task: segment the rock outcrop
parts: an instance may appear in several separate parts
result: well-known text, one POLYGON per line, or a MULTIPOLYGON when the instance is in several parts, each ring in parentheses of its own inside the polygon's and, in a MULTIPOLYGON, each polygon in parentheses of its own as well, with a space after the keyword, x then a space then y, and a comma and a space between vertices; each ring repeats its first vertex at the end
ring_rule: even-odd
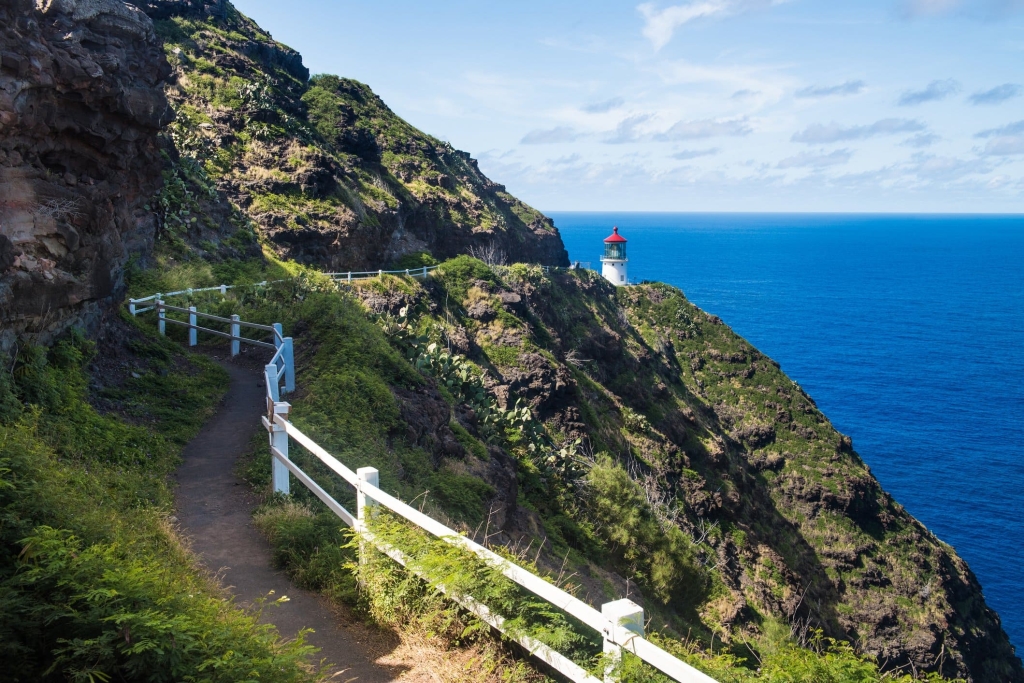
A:
POLYGON ((159 187, 162 165, 157 133, 174 118, 161 86, 170 71, 149 17, 135 7, 119 0, 3 0, 0 4, 0 352, 11 345, 17 334, 30 333, 43 342, 72 323, 93 326, 103 304, 120 293, 124 266, 132 254, 145 254, 151 250, 156 226, 153 215, 145 206, 159 187))
POLYGON ((298 53, 281 44, 224 0, 134 0, 155 20, 175 73, 166 91, 179 116, 170 129, 181 154, 201 163, 220 192, 248 215, 280 256, 330 270, 376 270, 413 252, 426 251, 441 259, 469 252, 490 254, 489 260, 568 265, 568 255, 552 221, 487 178, 470 155, 422 132, 397 116, 368 86, 349 79, 322 75, 311 78, 298 53))

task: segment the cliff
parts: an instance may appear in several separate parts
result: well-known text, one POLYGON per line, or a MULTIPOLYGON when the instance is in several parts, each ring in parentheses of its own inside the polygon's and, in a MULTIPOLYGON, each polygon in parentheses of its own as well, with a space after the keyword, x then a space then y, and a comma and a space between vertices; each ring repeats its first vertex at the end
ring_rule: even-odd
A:
POLYGON ((162 80, 171 73, 150 20, 141 11, 118 0, 6 0, 0 3, 0 286, 0 352, 9 350, 18 334, 33 333, 43 342, 73 323, 95 328, 104 303, 123 291, 122 270, 131 254, 151 252, 156 228, 153 214, 144 207, 160 186, 162 162, 156 134, 175 117, 163 93, 162 80))
MULTIPOLYGON (((356 436, 337 424, 358 419, 360 398, 326 407, 315 396, 341 397, 341 385, 317 377, 344 365, 314 332, 306 341, 333 360, 306 360, 310 394, 295 401, 296 418, 314 426, 323 443, 376 464, 409 499, 429 491, 437 507, 474 533, 485 519, 490 543, 511 548, 542 547, 536 560, 554 576, 570 575, 594 604, 627 592, 653 615, 653 630, 663 626, 698 639, 711 637, 755 650, 766 621, 780 619, 806 638, 815 630, 853 643, 887 670, 929 672, 978 681, 1024 681, 1021 664, 967 564, 884 492, 847 437, 839 433, 797 384, 720 320, 694 307, 679 290, 659 283, 617 289, 589 270, 550 273, 522 265, 493 269, 466 258, 443 263, 438 275, 423 284, 392 279, 351 290, 398 348, 408 351, 438 384, 410 391, 403 374, 374 370, 393 395, 373 412, 391 445, 384 449, 365 433, 356 436), (495 435, 483 420, 471 386, 463 392, 459 356, 480 373, 482 385, 501 412, 527 408, 544 435, 535 439, 524 422, 495 435), (397 445, 427 453, 430 475, 397 445), (428 338, 410 348, 402 325, 428 338), (457 356, 452 370, 446 370, 445 352, 457 356)), ((302 312, 296 312, 295 328, 306 329, 302 312)))
POLYGON ((155 2, 139 4, 154 17, 174 72, 167 93, 178 114, 170 129, 178 150, 199 161, 220 192, 245 212, 279 256, 331 270, 377 269, 412 252, 429 251, 440 259, 476 249, 501 254, 508 260, 567 266, 569 258, 551 221, 486 178, 469 155, 412 127, 393 113, 366 85, 331 75, 310 77, 297 53, 280 44, 227 3, 155 2))
MULTIPOLYGON (((299 56, 220 0, 39 0, 0 1, 0 311, 0 351, 26 335, 44 344, 73 323, 91 328, 124 291, 126 264, 137 256, 132 279, 138 295, 174 289, 299 272, 294 285, 226 303, 232 312, 281 320, 296 338, 306 390, 294 399, 296 418, 334 452, 379 466, 387 488, 410 498, 430 495, 428 507, 508 548, 540 547, 535 561, 554 576, 568 571, 591 601, 628 594, 642 603, 671 637, 690 635, 697 651, 728 647, 736 680, 756 680, 758 652, 767 657, 766 632, 778 622, 802 644, 813 644, 815 630, 850 643, 885 669, 938 672, 975 681, 1024 681, 1021 664, 967 564, 887 495, 845 438, 776 364, 673 288, 658 284, 616 289, 589 271, 543 272, 534 265, 490 266, 461 255, 422 283, 391 277, 340 290, 304 270, 376 269, 405 257, 440 260, 473 251, 493 262, 569 263, 554 224, 481 174, 471 157, 403 122, 364 84, 333 76, 309 76, 299 56), (500 429, 483 417, 492 407, 504 420, 500 429)), ((38 404, 31 377, 43 367, 41 354, 28 354, 13 385, 0 374, 0 419, 13 399, 38 404)), ((118 353, 170 357, 135 341, 118 353)), ((174 366, 157 373, 173 388, 174 366)), ((290 570, 305 561, 296 551, 290 570)))

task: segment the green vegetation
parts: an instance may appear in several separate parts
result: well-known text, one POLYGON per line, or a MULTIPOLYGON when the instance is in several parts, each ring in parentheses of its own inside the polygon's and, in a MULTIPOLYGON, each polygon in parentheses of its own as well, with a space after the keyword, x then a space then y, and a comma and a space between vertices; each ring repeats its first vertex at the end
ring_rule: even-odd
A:
MULTIPOLYGON (((217 311, 242 313, 247 319, 284 321, 287 331, 299 329, 300 393, 292 400, 294 422, 349 467, 374 466, 381 472, 382 487, 469 534, 489 523, 496 489, 480 475, 491 444, 514 456, 522 506, 540 516, 551 547, 543 556, 564 559, 562 568, 611 567, 643 588, 665 646, 724 681, 882 681, 875 664, 819 633, 801 647, 765 612, 759 612, 756 631, 734 634, 713 652, 714 635, 723 636, 711 606, 729 595, 717 574, 707 569, 708 541, 697 543, 683 523, 689 507, 652 498, 651 483, 630 472, 637 462, 598 452, 591 458, 524 404, 501 410, 482 384, 480 366, 432 341, 453 323, 474 327, 456 308, 478 279, 500 289, 515 281, 550 287, 567 285, 518 266, 498 272, 471 258, 445 262, 433 277, 434 298, 451 302, 451 307, 430 309, 419 281, 391 277, 346 288, 300 268, 294 281, 228 298, 217 311), (450 414, 448 424, 454 439, 466 449, 462 456, 438 455, 423 442, 408 437, 402 395, 427 390, 436 384, 450 414), (400 296, 410 302, 398 316, 372 315, 361 305, 360 296, 400 296), (471 429, 455 416, 469 406, 478 418, 471 429), (572 466, 552 467, 548 457, 572 466)), ((352 545, 335 517, 298 484, 290 498, 268 497, 256 520, 275 548, 275 561, 303 585, 362 608, 377 623, 438 633, 453 643, 479 642, 479 626, 431 587, 460 585, 511 619, 523 619, 525 631, 565 647, 587 667, 600 667, 591 633, 552 612, 536 623, 524 614, 542 607, 521 595, 506 592, 485 569, 461 557, 453 565, 452 548, 391 522, 376 531, 414 559, 411 573, 381 556, 357 570, 352 545), (356 577, 367 587, 362 593, 356 589, 356 577)), ((622 443, 653 466, 669 460, 671 450, 655 416, 670 410, 668 397, 635 395, 633 408, 593 401, 595 439, 619 451, 622 443)), ((292 458, 344 505, 355 507, 351 488, 300 449, 292 458)), ((245 471, 260 488, 267 486, 270 462, 261 443, 245 471)), ((768 558, 754 573, 781 597, 787 578, 768 558)), ((681 470, 687 486, 721 485, 714 472, 698 464, 681 470)), ((707 536, 749 548, 751 529, 734 527, 726 534, 714 529, 707 536)), ((651 670, 627 659, 623 666, 624 681, 660 680, 651 670)), ((620 308, 599 305, 586 309, 622 326, 620 308)), ((698 312, 662 309, 675 319, 700 320, 698 312)), ((533 321, 533 340, 550 319, 542 309, 533 321)), ((543 563, 533 568, 557 581, 556 572, 543 563)), ((533 564, 542 556, 518 554, 517 561, 533 564)), ((640 371, 631 382, 651 384, 654 380, 640 371)), ((643 305, 627 301, 630 320, 643 305)), ((733 352, 721 351, 722 363, 733 363, 733 352)), ((569 308, 592 305, 585 299, 576 299, 569 308)), ((563 290, 553 298, 576 298, 563 290)), ((580 385, 600 388, 592 378, 580 385)))
POLYGON ((196 569, 167 520, 171 500, 166 478, 175 466, 180 447, 195 434, 223 391, 225 373, 201 357, 186 357, 175 344, 134 332, 129 345, 148 371, 96 396, 122 407, 129 420, 99 413, 86 399, 86 365, 96 350, 76 333, 47 350, 26 346, 18 355, 12 373, 0 372, 0 611, 0 655, 9 681, 236 681, 254 678, 271 681, 304 681, 312 678, 302 659, 311 650, 301 641, 283 643, 271 627, 257 623, 257 615, 240 611, 222 598, 196 569))
MULTIPOLYGON (((181 298, 214 313, 283 324, 297 339, 300 393, 292 397, 294 422, 350 467, 375 466, 384 489, 511 555, 593 602, 639 591, 659 642, 724 681, 874 681, 886 678, 839 637, 870 651, 910 649, 908 643, 879 643, 878 608, 897 623, 901 636, 928 634, 947 656, 944 672, 956 671, 971 649, 963 644, 989 622, 971 617, 933 629, 929 615, 977 614, 983 602, 949 604, 954 589, 918 590, 942 565, 968 576, 954 556, 885 495, 844 438, 775 364, 672 287, 656 284, 617 289, 587 271, 545 273, 535 266, 490 267, 465 255, 444 261, 426 282, 391 276, 344 287, 282 258, 291 251, 289 230, 345 236, 345 258, 385 259, 369 247, 408 216, 428 217, 432 234, 455 233, 478 245, 486 232, 502 247, 534 239, 544 217, 485 179, 469 156, 401 121, 365 84, 325 74, 304 81, 282 67, 284 48, 230 6, 226 17, 170 18, 156 24, 178 78, 168 93, 179 115, 169 131, 182 157, 166 169, 164 190, 150 204, 161 220, 154 268, 129 272, 132 294, 289 278, 287 283, 181 298), (246 200, 232 207, 218 187, 246 200)), ((163 520, 170 504, 164 479, 195 424, 188 419, 212 406, 222 382, 215 369, 161 341, 138 341, 131 353, 156 370, 91 391, 103 414, 85 404, 87 344, 72 340, 49 351, 22 348, 14 374, 0 372, 2 541, 0 632, 40 675, 45 656, 62 658, 50 676, 86 679, 100 665, 128 680, 143 665, 177 678, 292 680, 303 645, 286 646, 208 591, 163 520), (149 634, 180 629, 182 651, 158 653, 149 634), (47 618, 62 624, 51 643, 39 635, 47 618), (151 663, 164 655, 180 657, 178 668, 151 663), (45 482, 54 498, 34 494, 32 481, 45 482), (229 640, 238 661, 222 663, 229 640)), ((591 633, 515 592, 474 561, 385 519, 378 531, 414 559, 411 573, 380 557, 356 570, 349 535, 313 495, 296 484, 292 497, 267 496, 255 520, 275 548, 275 558, 300 584, 361 607, 381 624, 445 634, 450 643, 484 642, 479 626, 436 592, 440 584, 476 591, 528 631, 567 648, 582 664, 600 669, 591 633), (357 592, 355 570, 368 589, 357 592)), ((354 506, 350 488, 298 448, 293 458, 345 506, 354 506)), ((253 484, 266 490, 270 459, 261 443, 244 469, 253 484)), ((400 257, 391 268, 434 266, 437 255, 425 251, 400 257)), ((660 680, 650 669, 626 658, 624 680, 660 680)), ((527 677, 522 668, 508 667, 501 676, 527 677)))

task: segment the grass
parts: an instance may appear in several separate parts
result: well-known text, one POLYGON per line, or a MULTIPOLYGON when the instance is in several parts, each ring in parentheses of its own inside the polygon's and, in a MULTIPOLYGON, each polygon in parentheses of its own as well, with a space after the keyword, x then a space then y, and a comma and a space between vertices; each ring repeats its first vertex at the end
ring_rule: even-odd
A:
POLYGON ((134 351, 160 373, 134 378, 108 398, 125 406, 131 422, 112 414, 99 414, 86 400, 87 376, 84 369, 95 350, 81 335, 73 334, 48 350, 28 346, 20 352, 13 374, 0 382, 0 591, 0 654, 8 681, 185 681, 236 681, 255 676, 267 681, 308 681, 317 677, 303 662, 310 649, 301 638, 286 643, 254 613, 240 611, 217 592, 182 545, 168 520, 171 497, 166 477, 176 466, 181 445, 194 435, 223 392, 225 373, 202 359, 187 357, 170 342, 140 336, 134 351))

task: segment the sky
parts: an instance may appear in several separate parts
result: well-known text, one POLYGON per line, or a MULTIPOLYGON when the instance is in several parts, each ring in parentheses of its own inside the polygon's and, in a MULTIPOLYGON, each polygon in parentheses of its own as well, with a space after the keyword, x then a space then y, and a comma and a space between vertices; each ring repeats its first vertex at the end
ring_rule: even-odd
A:
POLYGON ((1019 212, 1024 210, 1024 0, 695 0, 683 2, 545 1, 490 2, 472 1, 234 0, 234 4, 280 41, 300 51, 312 73, 332 73, 367 83, 395 112, 420 129, 472 154, 491 179, 542 211, 658 211, 1019 212))

